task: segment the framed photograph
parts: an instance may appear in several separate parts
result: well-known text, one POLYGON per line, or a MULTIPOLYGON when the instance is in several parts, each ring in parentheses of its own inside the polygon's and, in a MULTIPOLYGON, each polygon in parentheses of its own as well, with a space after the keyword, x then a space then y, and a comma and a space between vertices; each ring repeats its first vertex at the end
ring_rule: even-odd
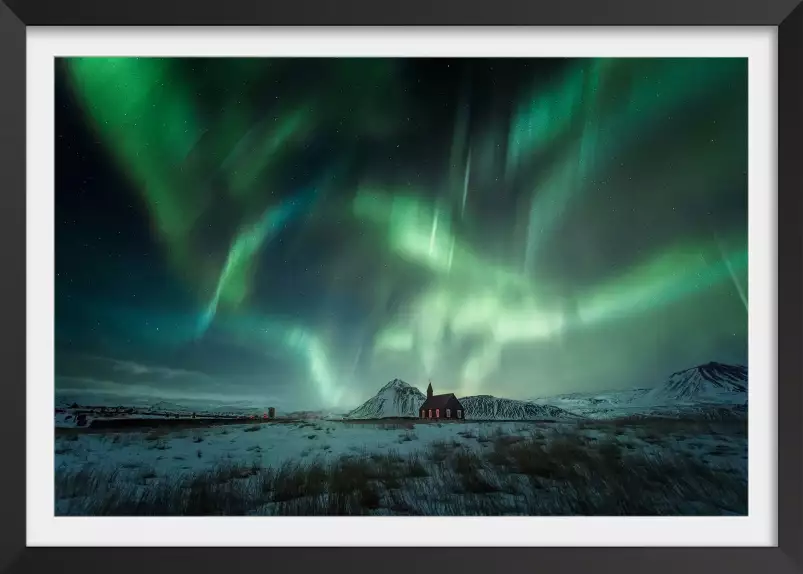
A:
POLYGON ((438 561, 466 570, 540 566, 568 571, 589 569, 797 572, 803 570, 803 446, 801 442, 801 182, 803 10, 792 1, 764 4, 707 2, 649 6, 627 0, 602 7, 579 1, 548 7, 497 5, 380 6, 358 0, 335 6, 310 0, 281 7, 174 2, 137 5, 5 1, 0 7, 3 71, 2 194, 7 381, 6 472, 1 473, 5 531, 0 567, 8 571, 114 569, 317 568, 329 562, 360 568, 422 569, 438 561))

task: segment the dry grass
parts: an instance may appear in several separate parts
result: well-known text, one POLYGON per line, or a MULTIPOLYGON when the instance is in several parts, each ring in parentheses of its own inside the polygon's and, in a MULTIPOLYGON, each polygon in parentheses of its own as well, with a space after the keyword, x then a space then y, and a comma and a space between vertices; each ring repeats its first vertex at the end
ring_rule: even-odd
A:
POLYGON ((142 466, 139 471, 138 478, 140 481, 144 482, 150 479, 156 478, 157 476, 156 472, 154 468, 150 466, 142 466))
POLYGON ((430 443, 428 450, 428 457, 431 462, 436 463, 442 463, 447 460, 452 452, 453 452, 457 449, 461 449, 462 445, 456 441, 437 440, 430 443))
MULTIPOLYGON (((618 422, 608 426, 610 431, 591 441, 587 425, 568 432, 533 432, 530 436, 508 435, 498 429, 483 436, 488 440, 471 448, 458 441, 437 441, 410 456, 391 451, 370 454, 356 447, 355 453, 328 461, 315 457, 264 469, 258 461, 246 465, 229 460, 208 471, 160 477, 152 469, 138 464, 135 468, 106 471, 88 466, 75 471, 62 467, 56 471, 56 494, 61 514, 118 515, 216 515, 221 514, 332 515, 389 514, 412 515, 688 515, 746 514, 747 508, 747 474, 738 469, 712 466, 670 448, 677 434, 691 434, 689 428, 661 422, 655 427, 642 423, 626 427, 636 441, 666 433, 661 443, 647 451, 618 440, 618 422)), ((717 446, 716 454, 735 454, 730 444, 717 446)), ((718 427, 718 432, 740 432, 718 427)))
POLYGON ((413 454, 408 456, 405 462, 405 468, 404 473, 411 478, 420 478, 428 476, 429 473, 417 454, 413 454))

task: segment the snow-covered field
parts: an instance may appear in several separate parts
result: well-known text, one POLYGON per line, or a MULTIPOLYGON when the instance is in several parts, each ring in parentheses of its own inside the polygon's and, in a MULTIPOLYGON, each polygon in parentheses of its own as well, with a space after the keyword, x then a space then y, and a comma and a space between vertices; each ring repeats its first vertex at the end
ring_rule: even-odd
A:
POLYGON ((747 370, 743 367, 709 363, 675 373, 655 388, 572 395, 525 401, 483 395, 460 398, 466 418, 445 422, 386 417, 415 416, 426 397, 419 389, 395 378, 344 418, 328 418, 312 413, 240 425, 237 420, 179 421, 195 412, 167 402, 133 409, 93 408, 87 419, 168 416, 170 420, 141 422, 154 429, 116 431, 87 421, 87 428, 74 428, 77 404, 56 413, 56 514, 150 515, 269 514, 390 514, 457 515, 549 514, 578 515, 704 515, 747 514, 747 370))
POLYGON ((82 429, 56 433, 56 514, 603 514, 746 514, 747 441, 744 423, 658 420, 631 424, 598 422, 544 423, 379 421, 368 423, 317 420, 217 426, 191 429, 160 428, 133 432, 87 432, 82 429))

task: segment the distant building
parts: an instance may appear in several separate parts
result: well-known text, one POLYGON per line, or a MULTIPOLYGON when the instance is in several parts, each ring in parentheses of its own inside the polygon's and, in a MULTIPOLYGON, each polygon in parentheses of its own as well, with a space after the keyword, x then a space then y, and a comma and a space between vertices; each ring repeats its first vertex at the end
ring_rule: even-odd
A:
POLYGON ((268 412, 268 418, 272 419, 275 418, 275 407, 269 407, 268 412))
POLYGON ((419 410, 420 419, 463 419, 464 415, 464 409, 462 405, 453 393, 438 395, 433 395, 431 380, 427 389, 427 399, 419 410))

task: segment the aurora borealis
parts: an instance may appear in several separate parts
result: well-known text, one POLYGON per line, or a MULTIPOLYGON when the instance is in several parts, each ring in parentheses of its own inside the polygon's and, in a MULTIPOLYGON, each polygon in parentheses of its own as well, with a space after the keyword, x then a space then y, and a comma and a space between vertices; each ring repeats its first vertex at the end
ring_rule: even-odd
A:
POLYGON ((109 397, 243 401, 291 409, 346 408, 358 405, 391 378, 401 378, 424 389, 429 378, 440 391, 519 398, 654 385, 675 370, 714 360, 747 364, 747 63, 739 59, 462 60, 458 59, 205 59, 87 58, 58 60, 56 86, 56 389, 109 397))

